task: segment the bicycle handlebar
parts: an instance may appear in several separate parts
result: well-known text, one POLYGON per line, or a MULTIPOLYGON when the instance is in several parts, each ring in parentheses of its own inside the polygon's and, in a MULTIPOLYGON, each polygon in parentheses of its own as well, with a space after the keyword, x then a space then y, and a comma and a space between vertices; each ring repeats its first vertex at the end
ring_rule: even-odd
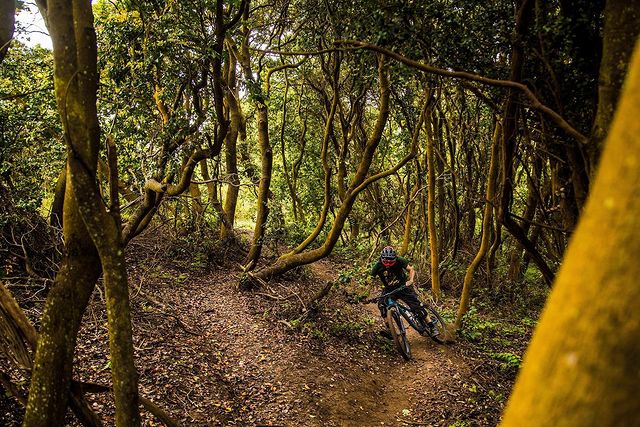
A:
POLYGON ((411 287, 413 285, 405 285, 397 288, 385 294, 382 294, 376 297, 365 300, 361 303, 366 304, 376 302, 381 299, 389 296, 400 291, 411 287))

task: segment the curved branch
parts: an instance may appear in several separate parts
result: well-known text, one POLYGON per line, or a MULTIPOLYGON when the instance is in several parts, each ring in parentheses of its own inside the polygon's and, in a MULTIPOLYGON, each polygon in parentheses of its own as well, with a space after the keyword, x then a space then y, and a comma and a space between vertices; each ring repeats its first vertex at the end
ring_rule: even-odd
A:
POLYGON ((303 59, 297 63, 293 64, 285 64, 269 69, 266 75, 265 81, 265 85, 267 94, 269 93, 270 89, 270 79, 271 75, 275 72, 284 70, 286 69, 297 68, 307 61, 308 58, 303 59))
POLYGON ((356 40, 337 40, 336 44, 352 45, 362 49, 370 50, 390 57, 411 67, 432 74, 441 76, 473 81, 496 87, 502 87, 516 89, 522 92, 531 102, 531 107, 541 112, 569 135, 576 139, 580 144, 588 144, 588 138, 573 127, 561 116, 556 112, 542 103, 528 87, 524 84, 508 80, 495 79, 482 76, 474 73, 463 71, 456 71, 439 68, 413 60, 394 52, 379 46, 356 40))
POLYGON ((176 196, 184 192, 189 187, 194 170, 198 163, 203 160, 210 157, 211 149, 196 150, 190 157, 182 170, 182 174, 179 182, 174 185, 169 185, 166 191, 167 195, 172 196, 176 196))
POLYGON ((237 24, 244 14, 245 10, 248 6, 249 1, 245 0, 242 0, 238 10, 234 17, 227 23, 223 25, 224 30, 225 32, 230 29, 234 27, 237 24))
POLYGON ((248 49, 265 54, 272 54, 284 56, 317 56, 333 52, 348 51, 357 50, 361 47, 347 48, 330 48, 313 51, 286 51, 267 49, 263 49, 252 47, 248 49))
POLYGON ((395 173, 417 155, 419 143, 420 128, 421 128, 428 110, 428 103, 425 99, 421 113, 419 117, 418 122, 412 137, 412 142, 411 151, 397 164, 393 167, 387 170, 371 176, 366 179, 357 187, 353 190, 353 194, 357 194, 373 182, 395 173))

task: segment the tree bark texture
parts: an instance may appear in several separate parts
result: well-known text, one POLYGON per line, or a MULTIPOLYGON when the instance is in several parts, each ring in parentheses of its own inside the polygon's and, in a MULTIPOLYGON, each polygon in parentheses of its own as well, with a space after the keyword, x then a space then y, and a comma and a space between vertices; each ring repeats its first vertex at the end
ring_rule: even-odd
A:
POLYGON ((67 188, 65 192, 64 219, 65 252, 61 267, 56 276, 53 286, 48 294, 41 320, 38 343, 33 366, 28 403, 23 425, 27 427, 62 425, 65 417, 72 375, 72 365, 77 335, 82 317, 101 271, 100 258, 81 218, 73 193, 71 180, 67 178, 67 188))
MULTIPOLYGON (((514 158, 516 146, 516 130, 518 106, 517 102, 517 92, 511 88, 505 102, 502 144, 502 190, 501 199, 498 211, 498 219, 515 239, 523 245, 542 274, 546 282, 550 284, 553 280, 554 274, 542 256, 527 238, 525 233, 510 215, 510 209, 513 196, 513 180, 514 158)), ((521 82, 524 63, 524 51, 521 40, 525 33, 532 16, 533 0, 521 0, 517 11, 514 40, 512 46, 510 81, 521 82)))
POLYGON ((233 55, 229 55, 228 90, 225 97, 229 112, 230 122, 229 130, 225 142, 226 149, 225 152, 226 172, 228 181, 223 213, 224 219, 221 223, 221 239, 228 240, 234 238, 234 228, 236 209, 238 200, 240 185, 237 163, 237 142, 240 134, 239 130, 243 125, 244 119, 239 102, 239 92, 236 83, 236 61, 233 55))
POLYGON ((425 122, 427 131, 426 146, 426 158, 428 177, 427 219, 428 223, 430 252, 431 282, 432 291, 435 299, 438 300, 441 298, 441 292, 439 272, 439 235, 436 225, 436 214, 435 210, 436 198, 436 170, 434 148, 434 134, 436 129, 435 118, 433 111, 428 111, 427 116, 428 118, 425 122))
POLYGON ((16 3, 14 0, 2 0, 0 3, 0 64, 2 63, 7 52, 11 41, 13 37, 15 23, 16 3))
POLYGON ((374 155, 382 136, 389 113, 389 97, 390 93, 387 67, 384 63, 384 59, 380 59, 378 70, 380 90, 380 104, 376 123, 369 137, 356 172, 346 192, 345 197, 336 213, 334 221, 325 241, 319 248, 312 250, 295 254, 287 254, 280 257, 275 263, 260 271, 256 276, 264 280, 268 280, 273 276, 281 274, 296 267, 314 262, 328 255, 335 245, 339 238, 346 221, 359 193, 371 183, 398 170, 402 166, 415 156, 415 144, 412 148, 412 152, 393 168, 375 175, 367 177, 374 155))
MULTIPOLYGON (((332 82, 333 90, 333 95, 324 129, 321 151, 321 160, 324 176, 323 199, 323 203, 316 226, 303 242, 302 242, 288 254, 292 255, 300 253, 306 249, 309 245, 315 241, 325 225, 332 199, 331 190, 332 170, 329 163, 329 144, 334 127, 334 121, 339 101, 338 86, 335 80, 332 82)), ((339 73, 339 62, 336 62, 336 66, 334 70, 334 79, 339 73)))
POLYGON ((256 221, 252 243, 249 252, 245 261, 248 270, 252 270, 259 260, 264 240, 269 210, 269 203, 270 185, 272 176, 273 158, 273 154, 269 139, 268 106, 262 102, 257 102, 258 126, 258 140, 260 147, 262 161, 261 162, 261 173, 260 182, 258 190, 256 221))

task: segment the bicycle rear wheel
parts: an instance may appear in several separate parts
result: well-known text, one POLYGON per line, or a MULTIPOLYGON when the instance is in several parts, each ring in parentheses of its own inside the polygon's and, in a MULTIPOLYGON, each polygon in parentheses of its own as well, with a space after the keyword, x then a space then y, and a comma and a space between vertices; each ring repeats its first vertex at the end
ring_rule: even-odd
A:
POLYGON ((411 359, 411 351, 408 339, 406 335, 406 331, 402 323, 402 318, 395 307, 389 307, 387 311, 386 321, 393 338, 393 340, 398 350, 404 359, 407 360, 411 359))
POLYGON ((436 310, 430 304, 426 304, 425 308, 431 318, 433 325, 432 329, 427 328, 427 333, 431 339, 440 344, 447 342, 449 332, 447 328, 444 320, 436 310))

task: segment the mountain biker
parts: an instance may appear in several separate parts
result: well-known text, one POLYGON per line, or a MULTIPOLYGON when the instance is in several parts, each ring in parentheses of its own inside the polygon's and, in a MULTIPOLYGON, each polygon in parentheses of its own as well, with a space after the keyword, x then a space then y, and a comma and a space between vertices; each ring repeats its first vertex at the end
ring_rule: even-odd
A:
MULTIPOLYGON (((394 294, 395 297, 404 301, 409 307, 418 319, 422 320, 430 329, 431 332, 437 334, 437 330, 434 326, 433 322, 428 318, 428 314, 411 285, 413 284, 416 272, 408 260, 398 255, 392 246, 385 246, 382 251, 379 259, 374 265, 371 270, 371 275, 379 277, 384 285, 382 294, 388 293, 400 287, 407 286, 394 294)), ((378 306, 383 318, 386 316, 386 308, 381 301, 378 306)))

